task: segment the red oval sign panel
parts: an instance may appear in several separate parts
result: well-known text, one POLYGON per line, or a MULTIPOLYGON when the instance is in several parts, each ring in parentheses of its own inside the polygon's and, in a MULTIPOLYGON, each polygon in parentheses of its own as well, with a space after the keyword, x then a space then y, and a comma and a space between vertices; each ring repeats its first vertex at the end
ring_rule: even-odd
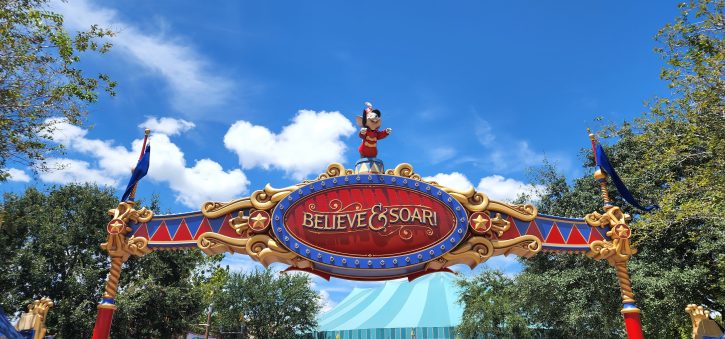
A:
POLYGON ((390 186, 347 186, 330 189, 303 197, 291 205, 284 214, 284 224, 292 236, 311 247, 331 253, 360 257, 381 257, 407 254, 427 248, 444 239, 453 232, 456 225, 456 218, 452 210, 439 200, 423 193, 406 188, 390 186))

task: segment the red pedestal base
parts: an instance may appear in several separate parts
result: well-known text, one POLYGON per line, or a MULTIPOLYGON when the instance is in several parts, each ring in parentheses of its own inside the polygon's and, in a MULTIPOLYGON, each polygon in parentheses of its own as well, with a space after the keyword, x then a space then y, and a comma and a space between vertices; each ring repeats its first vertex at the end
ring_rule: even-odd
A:
POLYGON ((642 324, 641 326, 640 314, 638 309, 623 309, 622 312, 624 318, 627 335, 629 339, 643 339, 642 324))
POLYGON ((93 339, 105 339, 109 338, 110 333, 111 325, 116 307, 112 304, 102 304, 104 303, 98 305, 98 311, 93 333, 93 339))

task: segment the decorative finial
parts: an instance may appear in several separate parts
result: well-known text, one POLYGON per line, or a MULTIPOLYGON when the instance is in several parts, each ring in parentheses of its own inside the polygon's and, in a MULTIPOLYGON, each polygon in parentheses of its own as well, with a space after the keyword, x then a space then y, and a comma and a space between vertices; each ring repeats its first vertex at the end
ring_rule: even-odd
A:
POLYGON ((150 135, 150 129, 148 128, 147 127, 144 131, 144 132, 146 136, 150 135))
MULTIPOLYGON (((612 207, 606 182, 607 177, 607 173, 600 168, 598 168, 593 175, 599 184, 602 198, 604 203, 604 210, 608 209, 612 207)), ((597 142, 595 134, 593 134, 590 128, 587 128, 587 131, 592 144, 593 155, 595 159, 595 164, 597 161, 597 150, 596 146, 597 142)))

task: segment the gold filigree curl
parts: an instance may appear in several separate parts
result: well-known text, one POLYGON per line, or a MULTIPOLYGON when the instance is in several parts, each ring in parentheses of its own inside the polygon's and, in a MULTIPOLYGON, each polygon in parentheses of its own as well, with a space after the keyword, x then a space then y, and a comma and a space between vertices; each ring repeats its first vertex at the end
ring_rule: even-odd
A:
POLYGON ((148 239, 141 237, 132 237, 128 238, 122 234, 109 234, 107 241, 101 244, 100 246, 103 250, 107 251, 110 257, 121 257, 124 263, 131 255, 138 256, 142 256, 151 252, 152 251, 148 246, 148 239))
POLYGON ((34 334, 33 338, 36 339, 44 338, 47 331, 46 325, 45 324, 49 310, 54 306, 54 302, 49 297, 45 297, 34 301, 27 306, 28 312, 22 313, 20 318, 15 327, 17 331, 34 330, 34 334))
POLYGON ((402 163, 398 165, 393 169, 389 169, 384 173, 388 175, 392 175, 409 178, 414 180, 423 181, 421 176, 413 171, 412 165, 406 163, 402 163))
POLYGON ((234 229, 237 234, 241 235, 245 235, 249 228, 249 217, 244 215, 244 211, 239 211, 236 217, 230 219, 230 226, 234 229))
POLYGON ((491 232, 495 232, 498 236, 501 236, 505 232, 511 227, 511 223, 507 220, 503 219, 500 213, 496 213, 495 217, 491 218, 491 232))
POLYGON ((607 206, 604 214, 594 212, 585 216, 585 221, 590 225, 596 227, 607 227, 611 228, 605 233, 612 240, 599 240, 595 241, 590 244, 590 250, 587 255, 597 260, 607 259, 613 266, 618 262, 626 262, 633 255, 637 252, 631 245, 630 241, 631 231, 627 223, 631 218, 631 216, 622 212, 620 208, 616 206, 607 206))
POLYGON ((345 175, 350 175, 354 173, 354 169, 346 169, 342 164, 338 163, 332 163, 327 167, 326 172, 319 175, 315 181, 317 181, 334 177, 345 175))
POLYGON ((211 232, 204 232, 197 240, 197 245, 205 254, 212 255, 229 252, 230 253, 240 253, 245 254, 246 252, 245 248, 248 242, 248 238, 234 238, 211 232))
POLYGON ((312 263, 308 260, 290 251, 280 244, 273 238, 266 234, 258 234, 248 238, 234 238, 211 232, 206 232, 197 239, 197 246, 207 254, 211 255, 229 252, 245 254, 254 260, 260 262, 266 267, 275 262, 283 263, 298 268, 313 268, 312 263))
POLYGON ((530 204, 510 204, 502 202, 496 201, 491 201, 488 206, 488 210, 493 211, 504 213, 513 217, 520 220, 527 221, 531 221, 535 219, 538 214, 537 208, 530 204))
POLYGON ((275 207, 277 203, 301 187, 298 185, 277 189, 268 184, 263 189, 255 191, 250 196, 225 203, 219 202, 207 202, 203 204, 201 211, 203 215, 209 218, 215 218, 223 216, 230 213, 244 209, 251 208, 268 211, 275 207))
POLYGON ((625 213, 617 206, 607 206, 605 209, 605 213, 601 214, 595 211, 595 212, 585 215, 584 219, 590 226, 597 227, 610 227, 619 224, 625 223, 631 220, 631 216, 625 213))
POLYGON ((148 239, 139 237, 126 237, 126 234, 132 230, 127 226, 129 222, 137 223, 150 221, 153 217, 153 212, 144 208, 136 211, 134 202, 120 202, 117 208, 108 210, 108 214, 114 217, 107 227, 111 229, 117 229, 118 231, 113 233, 109 233, 106 242, 101 244, 101 248, 107 252, 113 258, 121 258, 124 263, 130 255, 141 256, 151 252, 151 250, 148 246, 148 239))
POLYGON ((258 210, 269 210, 273 208, 276 204, 286 197, 291 193, 299 189, 299 186, 291 186, 279 189, 273 188, 271 185, 267 184, 263 190, 259 190, 254 192, 250 197, 251 202, 253 207, 258 210))
POLYGON ((311 262, 305 259, 300 260, 300 259, 295 260, 298 256, 297 254, 288 250, 271 237, 265 234, 259 234, 250 238, 246 249, 247 254, 253 259, 261 263, 266 267, 272 263, 277 262, 285 263, 298 268, 312 268, 311 262))
POLYGON ((501 240, 489 239, 483 236, 474 236, 470 238, 453 250, 426 265, 426 270, 438 270, 458 264, 464 264, 468 266, 472 269, 478 265, 486 261, 493 256, 514 254, 523 257, 530 257, 541 251, 542 247, 541 240, 534 236, 530 235, 524 235, 513 239, 501 240))
POLYGON ((123 222, 125 227, 130 222, 141 223, 150 221, 153 217, 153 211, 143 208, 139 210, 135 210, 135 203, 131 202, 120 202, 118 206, 114 209, 109 209, 108 214, 113 217, 114 220, 119 220, 123 222))

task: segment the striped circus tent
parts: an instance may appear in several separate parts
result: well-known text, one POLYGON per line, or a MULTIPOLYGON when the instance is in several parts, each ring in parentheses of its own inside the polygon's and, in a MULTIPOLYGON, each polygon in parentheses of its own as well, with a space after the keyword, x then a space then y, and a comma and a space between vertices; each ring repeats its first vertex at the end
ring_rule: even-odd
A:
POLYGON ((455 338, 454 327, 460 323, 464 307, 458 301, 458 288, 455 283, 455 275, 448 273, 434 273, 419 278, 411 282, 404 280, 389 281, 383 286, 377 288, 355 289, 333 309, 318 318, 318 331, 314 333, 315 338, 349 339, 410 338, 455 338))

